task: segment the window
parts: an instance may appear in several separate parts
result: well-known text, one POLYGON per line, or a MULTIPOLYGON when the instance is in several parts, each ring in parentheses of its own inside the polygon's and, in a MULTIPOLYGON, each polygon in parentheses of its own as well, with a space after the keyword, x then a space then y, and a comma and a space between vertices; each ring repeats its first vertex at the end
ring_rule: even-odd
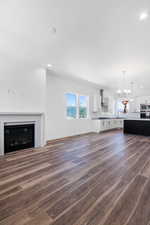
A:
POLYGON ((68 93, 66 94, 67 104, 67 118, 76 118, 77 116, 77 98, 75 94, 68 93))
POLYGON ((83 96, 75 94, 69 93, 67 93, 66 96, 67 108, 66 112, 67 116, 67 118, 71 118, 75 119, 78 118, 83 119, 81 118, 85 119, 88 118, 88 111, 89 101, 89 97, 87 96, 83 96))
MULTIPOLYGON (((117 102, 116 109, 117 113, 123 113, 124 111, 124 106, 121 100, 118 100, 117 102)), ((129 104, 127 104, 127 112, 129 109, 129 104)))
POLYGON ((124 107, 121 101, 119 99, 117 102, 117 113, 123 112, 124 108, 124 107))
POLYGON ((79 96, 79 118, 87 118, 88 116, 88 97, 86 96, 79 96))

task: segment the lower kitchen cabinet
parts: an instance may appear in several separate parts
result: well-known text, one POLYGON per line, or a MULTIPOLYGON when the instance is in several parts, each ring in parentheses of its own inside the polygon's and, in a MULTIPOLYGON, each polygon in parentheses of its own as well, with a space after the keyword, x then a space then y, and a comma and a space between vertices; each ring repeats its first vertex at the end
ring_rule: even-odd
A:
POLYGON ((102 119, 100 120, 94 120, 94 127, 96 132, 101 132, 113 129, 116 129, 123 128, 123 119, 102 119))

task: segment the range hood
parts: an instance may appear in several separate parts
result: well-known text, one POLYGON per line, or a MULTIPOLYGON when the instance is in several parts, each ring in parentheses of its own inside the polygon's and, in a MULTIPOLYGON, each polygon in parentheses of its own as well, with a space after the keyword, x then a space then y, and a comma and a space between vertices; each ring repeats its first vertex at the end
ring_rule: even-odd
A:
POLYGON ((104 89, 100 89, 100 103, 102 112, 106 113, 107 112, 109 111, 108 107, 109 103, 109 98, 108 97, 104 97, 104 89))
POLYGON ((101 103, 100 101, 101 104, 101 107, 104 107, 104 89, 100 89, 100 95, 101 99, 100 97, 101 101, 100 99, 101 103))

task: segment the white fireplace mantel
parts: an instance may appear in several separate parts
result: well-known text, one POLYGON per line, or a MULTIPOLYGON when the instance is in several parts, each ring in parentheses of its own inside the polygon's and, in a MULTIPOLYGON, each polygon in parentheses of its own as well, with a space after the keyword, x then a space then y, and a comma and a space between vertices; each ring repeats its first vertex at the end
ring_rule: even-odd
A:
POLYGON ((4 126, 7 125, 26 124, 31 123, 35 125, 35 147, 40 147, 44 146, 45 143, 44 138, 44 122, 45 118, 44 113, 38 112, 0 112, 0 155, 4 155, 4 126))

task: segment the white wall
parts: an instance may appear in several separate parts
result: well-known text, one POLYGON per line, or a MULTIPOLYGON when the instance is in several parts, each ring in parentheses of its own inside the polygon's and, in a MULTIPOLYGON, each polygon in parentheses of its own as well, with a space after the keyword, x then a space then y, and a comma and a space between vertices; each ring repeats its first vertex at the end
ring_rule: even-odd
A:
MULTIPOLYGON (((38 70, 31 69, 27 71, 24 69, 19 71, 19 70, 15 73, 13 70, 12 74, 2 73, 0 75, 0 112, 44 112, 46 115, 46 139, 48 140, 57 138, 61 138, 67 136, 76 135, 89 132, 94 131, 93 121, 89 118, 90 119, 84 119, 70 120, 66 119, 66 105, 65 92, 71 92, 89 96, 90 108, 90 116, 96 116, 100 115, 100 111, 94 114, 92 113, 93 109, 93 98, 94 94, 99 95, 99 91, 100 87, 86 81, 83 81, 80 79, 67 78, 66 76, 57 76, 59 75, 50 73, 46 74, 46 71, 43 69, 36 69, 38 70)), ((107 96, 107 90, 104 95, 107 96)))
POLYGON ((69 79, 62 77, 62 78, 56 75, 54 75, 49 72, 47 76, 47 123, 46 121, 47 127, 47 140, 65 137, 93 131, 93 121, 90 119, 67 119, 66 116, 66 104, 65 93, 70 93, 68 92, 81 94, 89 96, 90 110, 90 115, 92 114, 93 104, 93 95, 99 91, 99 88, 97 88, 91 84, 87 83, 89 82, 84 82, 76 80, 69 79))
POLYGON ((131 112, 137 112, 138 111, 139 113, 140 109, 140 104, 150 104, 150 96, 138 96, 134 98, 134 100, 131 104, 131 112))
MULTIPOLYGON (((80 134, 94 131, 95 129, 94 124, 92 119, 91 121, 91 117, 98 116, 101 114, 100 109, 99 107, 99 112, 93 114, 93 97, 96 93, 97 97, 99 94, 100 87, 86 81, 79 80, 62 76, 57 75, 49 71, 47 74, 47 104, 46 102, 47 110, 47 119, 46 123, 47 127, 47 135, 46 139, 48 140, 60 138, 68 136, 76 135, 80 134), (70 93, 68 92, 75 93, 89 96, 89 104, 90 118, 88 119, 67 119, 66 116, 66 102, 65 93, 70 93)), ((113 103, 112 105, 111 103, 109 109, 111 114, 113 111, 113 103)), ((110 91, 105 91, 103 95, 108 96, 109 92, 110 91)), ((112 97, 109 98, 112 99, 112 97)))
POLYGON ((45 102, 46 80, 46 74, 45 70, 41 69, 37 70, 32 70, 29 72, 21 72, 9 74, 0 75, 0 112, 44 112, 45 110, 45 102))

